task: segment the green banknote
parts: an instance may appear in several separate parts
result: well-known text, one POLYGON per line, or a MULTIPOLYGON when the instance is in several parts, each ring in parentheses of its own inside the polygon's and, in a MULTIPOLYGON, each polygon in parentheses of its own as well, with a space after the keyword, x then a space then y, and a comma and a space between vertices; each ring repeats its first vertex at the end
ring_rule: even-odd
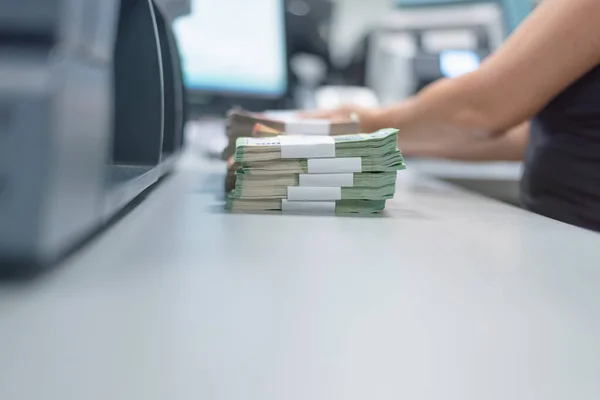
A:
MULTIPOLYGON (((397 141, 398 129, 387 128, 371 133, 366 133, 345 135, 331 136, 335 143, 335 157, 380 157, 397 151, 397 141)), ((271 138, 238 138, 236 142, 236 150, 234 158, 236 162, 251 162, 262 161, 281 160, 281 143, 279 137, 273 137, 271 138)))
MULTIPOLYGON (((258 175, 273 175, 297 173, 308 173, 308 161, 300 159, 278 159, 267 161, 248 161, 242 162, 240 168, 245 174, 258 175)), ((393 172, 406 169, 404 160, 400 151, 396 149, 384 155, 375 157, 371 156, 365 157, 361 157, 361 172, 393 172)))
MULTIPOLYGON (((363 187, 341 187, 341 200, 376 200, 393 199, 395 191, 395 184, 375 188, 363 187)), ((237 187, 231 192, 228 197, 242 199, 288 199, 288 186, 254 187, 237 187)))
MULTIPOLYGON (((274 211, 283 210, 283 200, 279 199, 239 199, 231 197, 227 199, 226 209, 233 211, 246 212, 274 211)), ((381 213, 385 207, 385 200, 339 200, 335 202, 335 214, 361 214, 365 215, 381 213)))
MULTIPOLYGON (((244 173, 241 169, 236 172, 236 181, 235 188, 239 190, 250 189, 261 189, 274 187, 300 186, 302 178, 306 178, 308 176, 299 173, 266 175, 256 175, 244 173)), ((350 184, 341 185, 334 183, 330 186, 373 188, 377 188, 394 185, 396 180, 397 173, 395 172, 380 172, 366 173, 340 174, 350 176, 350 184)), ((310 174, 314 177, 320 177, 326 175, 314 174, 310 174)), ((336 174, 330 174, 334 179, 336 174)))

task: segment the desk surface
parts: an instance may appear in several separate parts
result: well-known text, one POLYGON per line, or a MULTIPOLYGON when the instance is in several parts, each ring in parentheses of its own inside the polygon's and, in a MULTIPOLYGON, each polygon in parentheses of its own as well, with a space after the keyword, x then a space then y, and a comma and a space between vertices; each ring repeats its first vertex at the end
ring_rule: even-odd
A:
POLYGON ((383 217, 367 218, 228 214, 219 209, 208 186, 220 184, 207 168, 203 172, 181 171, 169 179, 126 217, 57 270, 35 282, 0 286, 0 398, 10 400, 190 400, 376 400, 599 399, 600 389, 600 236, 528 213, 407 172, 400 178, 401 189, 383 217))
POLYGON ((415 169, 422 173, 441 179, 478 180, 486 180, 491 182, 498 181, 511 181, 517 183, 520 181, 523 166, 521 162, 465 162, 445 160, 425 159, 411 159, 408 161, 410 169, 415 169))

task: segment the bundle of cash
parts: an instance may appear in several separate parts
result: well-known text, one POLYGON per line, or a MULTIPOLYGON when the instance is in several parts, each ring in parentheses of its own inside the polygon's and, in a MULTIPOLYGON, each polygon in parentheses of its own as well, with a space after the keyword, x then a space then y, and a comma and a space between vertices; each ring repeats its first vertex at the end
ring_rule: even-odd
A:
POLYGON ((353 134, 333 136, 283 135, 258 138, 253 137, 237 139, 236 150, 232 162, 236 164, 234 187, 228 196, 226 208, 235 211, 267 211, 271 210, 371 214, 384 211, 386 201, 394 196, 397 171, 405 168, 403 157, 396 144, 398 131, 394 129, 385 129, 369 134, 353 134))
POLYGON ((239 163, 235 162, 233 158, 235 151, 236 140, 242 137, 270 137, 288 134, 318 134, 320 129, 322 134, 335 135, 353 133, 358 133, 359 124, 356 116, 334 120, 313 120, 299 119, 294 112, 268 112, 261 114, 251 113, 238 108, 235 108, 229 111, 227 122, 227 134, 229 141, 222 154, 223 158, 227 160, 227 173, 225 177, 225 193, 231 192, 235 185, 235 172, 239 167, 239 163), (292 130, 287 132, 281 131, 288 128, 292 130))
POLYGON ((343 214, 361 214, 365 215, 381 213, 385 207, 385 200, 344 200, 334 201, 333 204, 324 201, 318 202, 294 202, 285 200, 271 199, 255 199, 251 200, 245 199, 228 198, 226 208, 232 211, 247 212, 276 211, 284 210, 302 212, 316 212, 323 211, 328 213, 343 214))
POLYGON ((358 134, 340 135, 332 137, 315 138, 308 136, 291 137, 287 138, 280 136, 268 140, 249 138, 240 138, 236 144, 235 161, 246 163, 265 161, 278 161, 284 158, 294 158, 283 155, 287 143, 292 144, 290 151, 295 147, 312 146, 323 144, 323 150, 332 149, 333 153, 324 156, 343 158, 354 157, 361 157, 382 158, 395 152, 397 143, 397 129, 384 129, 370 134, 358 134), (333 146, 327 146, 330 142, 333 146))
MULTIPOLYGON (((226 131, 228 143, 222 154, 223 160, 228 160, 235 152, 237 139, 241 137, 250 137, 256 124, 261 124, 272 129, 277 132, 287 134, 302 135, 306 134, 323 135, 336 135, 354 133, 359 133, 359 119, 355 116, 351 116, 333 120, 316 119, 318 120, 299 118, 295 112, 276 112, 254 113, 246 111, 240 108, 234 108, 229 111, 227 116, 226 131)), ((253 134, 269 134, 268 130, 261 130, 253 134)))

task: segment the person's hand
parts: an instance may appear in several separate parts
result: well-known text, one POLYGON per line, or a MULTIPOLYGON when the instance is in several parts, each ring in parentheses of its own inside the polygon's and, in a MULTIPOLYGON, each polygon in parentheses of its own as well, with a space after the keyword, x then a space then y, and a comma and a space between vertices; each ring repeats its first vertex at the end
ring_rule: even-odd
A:
POLYGON ((332 122, 339 122, 346 121, 351 117, 355 116, 359 119, 361 132, 368 133, 373 132, 379 129, 384 128, 381 124, 379 116, 379 109, 373 108, 368 108, 352 105, 348 105, 332 110, 319 110, 304 112, 299 114, 300 118, 313 119, 328 119, 332 122))

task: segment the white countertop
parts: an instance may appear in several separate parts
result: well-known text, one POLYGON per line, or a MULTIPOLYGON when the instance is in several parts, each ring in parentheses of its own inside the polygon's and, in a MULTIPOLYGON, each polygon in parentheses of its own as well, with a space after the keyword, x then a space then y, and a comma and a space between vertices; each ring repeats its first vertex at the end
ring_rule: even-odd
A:
POLYGON ((600 235, 574 228, 406 171, 401 173, 399 193, 383 216, 368 218, 230 214, 223 211, 209 188, 221 186, 220 165, 202 166, 200 172, 188 166, 158 187, 145 201, 60 268, 32 283, 0 284, 0 400, 375 400, 599 399, 600 390, 600 235))
POLYGON ((478 180, 499 181, 511 181, 518 182, 521 177, 523 167, 521 162, 467 162, 447 160, 425 159, 409 159, 407 162, 411 170, 415 169, 422 173, 442 179, 478 180))

